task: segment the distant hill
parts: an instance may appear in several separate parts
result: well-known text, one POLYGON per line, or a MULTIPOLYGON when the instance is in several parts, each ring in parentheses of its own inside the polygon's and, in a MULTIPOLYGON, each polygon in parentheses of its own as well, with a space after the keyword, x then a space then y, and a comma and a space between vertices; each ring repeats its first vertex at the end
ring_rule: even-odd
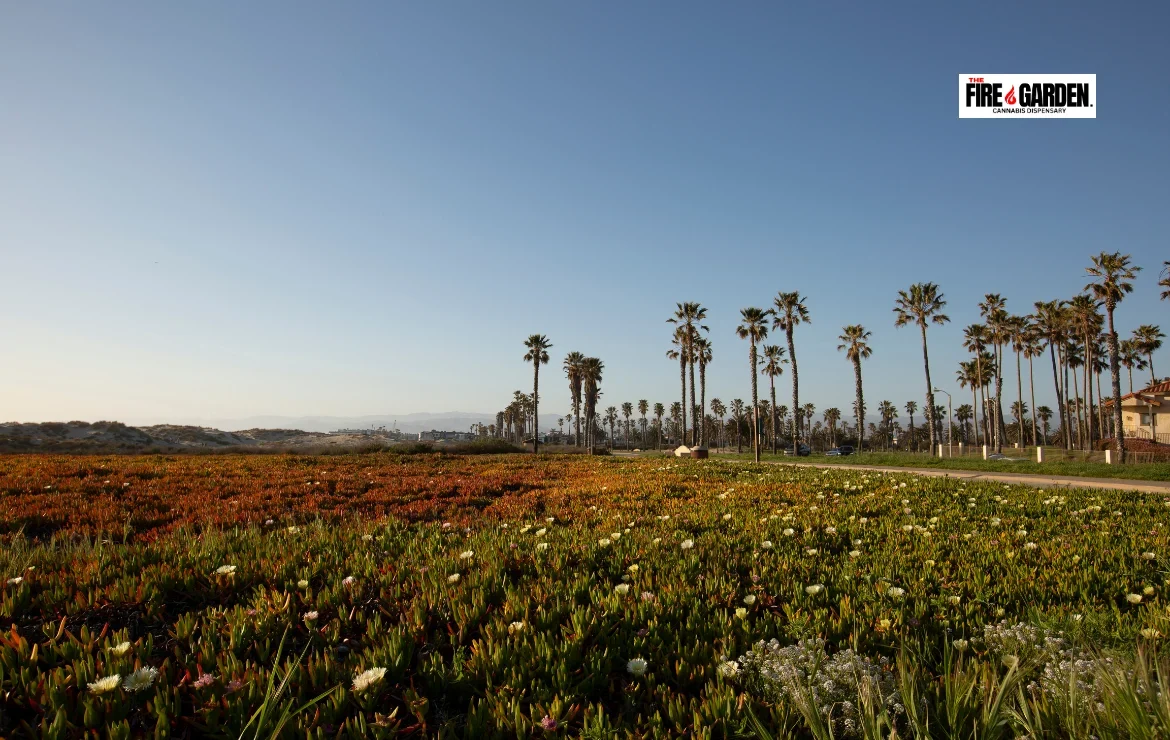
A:
MULTIPOLYGON (((439 412, 441 413, 385 414, 358 416, 257 416, 241 418, 207 419, 206 424, 219 429, 266 429, 277 428, 298 429, 314 432, 327 432, 339 429, 367 429, 382 426, 391 429, 396 428, 403 432, 414 433, 431 430, 450 431, 469 431, 472 425, 478 423, 489 425, 496 423, 495 415, 471 412, 439 412)), ((540 425, 542 430, 556 429, 559 415, 541 414, 540 425)))
POLYGON ((132 427, 115 421, 71 422, 13 423, 0 424, 0 452, 112 453, 245 450, 245 449, 314 450, 332 447, 357 447, 375 441, 363 435, 331 435, 294 429, 251 429, 229 432, 209 427, 166 425, 132 427))

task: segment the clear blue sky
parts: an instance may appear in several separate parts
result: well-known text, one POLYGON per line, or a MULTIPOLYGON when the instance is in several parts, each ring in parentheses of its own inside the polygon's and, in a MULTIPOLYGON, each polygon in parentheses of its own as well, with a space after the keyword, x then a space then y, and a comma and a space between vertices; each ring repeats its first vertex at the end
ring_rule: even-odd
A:
MULTIPOLYGON (((1090 253, 1122 250, 1147 269, 1117 315, 1123 333, 1139 323, 1170 324, 1170 304, 1157 301, 1157 271, 1170 254, 1170 124, 1166 3, 902 3, 822 4, 645 2, 89 3, 8 3, 0 11, 0 419, 116 418, 132 422, 272 414, 350 414, 455 410, 493 412, 532 383, 521 340, 540 331, 555 343, 541 410, 562 413, 569 408, 559 361, 571 349, 605 360, 604 403, 678 398, 677 365, 665 359, 674 302, 695 299, 708 307, 715 352, 707 396, 750 398, 747 347, 732 334, 740 307, 768 304, 779 289, 806 292, 814 323, 797 331, 804 401, 850 409, 852 369, 835 347, 842 324, 860 322, 873 330, 874 356, 865 369, 870 402, 923 400, 920 348, 914 330, 895 330, 891 308, 897 290, 919 280, 939 283, 954 323, 930 332, 934 374, 952 390, 963 325, 976 321, 982 293, 1001 292, 1014 312, 1081 289, 1090 253), (957 120, 956 77, 963 72, 1096 73, 1100 89, 1097 120, 957 120)), ((1050 403, 1050 373, 1037 386, 1050 403)))

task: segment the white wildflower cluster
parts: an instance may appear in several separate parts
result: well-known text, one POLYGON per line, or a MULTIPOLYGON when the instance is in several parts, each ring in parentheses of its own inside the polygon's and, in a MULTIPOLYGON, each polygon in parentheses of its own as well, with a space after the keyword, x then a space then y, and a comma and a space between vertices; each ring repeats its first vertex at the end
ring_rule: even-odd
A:
POLYGON ((719 668, 725 678, 733 679, 749 692, 767 701, 801 703, 811 702, 826 719, 832 723, 834 732, 839 737, 860 737, 859 714, 863 700, 867 698, 875 704, 882 704, 895 718, 905 713, 889 661, 885 656, 874 662, 847 649, 828 656, 823 639, 808 639, 786 647, 774 639, 768 642, 761 641, 736 661, 724 661, 719 668))
POLYGON ((1074 647, 1061 636, 1049 634, 1035 626, 1023 623, 1009 624, 1006 620, 999 623, 985 625, 982 641, 989 654, 1002 659, 1025 659, 1040 666, 1035 678, 1027 684, 1030 691, 1044 694, 1048 699, 1066 701, 1074 698, 1082 711, 1088 711, 1103 701, 1102 662, 1111 663, 1111 658, 1096 658, 1089 651, 1074 647))

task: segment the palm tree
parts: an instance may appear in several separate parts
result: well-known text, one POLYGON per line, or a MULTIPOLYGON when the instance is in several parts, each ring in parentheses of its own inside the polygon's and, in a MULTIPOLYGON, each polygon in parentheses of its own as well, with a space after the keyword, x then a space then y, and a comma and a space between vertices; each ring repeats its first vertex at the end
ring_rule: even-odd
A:
MULTIPOLYGON (((1033 359, 1043 354, 1043 344, 1041 335, 1031 316, 1025 317, 1028 328, 1024 342, 1024 355, 1029 361, 1029 377, 1031 408, 1036 410, 1033 359)), ((1038 446, 1038 432, 1036 415, 1032 414, 1032 446, 1038 446)))
POLYGON ((1006 310, 1006 301, 998 294, 986 294, 984 301, 978 305, 987 326, 989 338, 993 348, 994 362, 995 396, 993 433, 996 450, 1001 452, 1005 431, 1003 417, 1002 392, 1003 346, 1008 340, 1009 332, 1008 328, 1009 316, 1006 310))
POLYGON ((1170 261, 1164 261, 1163 268, 1160 273, 1160 278, 1158 282, 1158 286, 1164 288, 1160 295, 1160 300, 1165 300, 1170 299, 1170 261))
MULTIPOLYGON (((1071 448, 1067 433, 1068 426, 1065 417, 1066 405, 1065 400, 1067 393, 1062 391, 1062 383, 1058 372, 1057 351, 1063 347, 1067 322, 1067 317, 1063 301, 1056 300, 1044 302, 1034 302, 1033 322, 1038 335, 1047 343, 1051 360, 1055 390, 1061 426, 1066 432, 1064 441, 1066 448, 1071 448)), ((1064 365, 1062 356, 1060 365, 1064 365)))
POLYGON ((637 406, 638 411, 641 417, 640 423, 641 431, 641 446, 645 448, 646 442, 647 420, 646 418, 650 408, 648 400, 643 399, 638 401, 637 406))
POLYGON ((811 436, 811 423, 815 410, 815 405, 811 403, 805 403, 801 408, 801 416, 806 425, 805 431, 810 438, 811 436))
POLYGON ((887 450, 889 449, 891 434, 891 423, 897 414, 897 408, 893 403, 887 400, 882 400, 878 406, 878 412, 881 419, 885 445, 887 450))
MULTIPOLYGON (((1024 407, 1022 396, 1022 369, 1021 356, 1028 349, 1032 334, 1032 327, 1027 317, 1019 316, 1011 316, 1007 322, 1008 338, 1016 354, 1017 366, 1017 403, 1020 408, 1024 407)), ((1023 423, 1023 416, 1016 416, 1018 425, 1017 434, 1017 442, 1021 448, 1025 446, 1023 423)))
POLYGON ((539 368, 541 364, 547 364, 549 360, 548 349, 552 347, 551 343, 545 336, 538 334, 533 334, 524 342, 524 346, 528 348, 528 352, 524 356, 524 362, 532 362, 534 370, 534 388, 532 396, 533 442, 533 453, 538 453, 539 437, 538 402, 539 368))
POLYGON ((657 433, 657 444, 656 449, 661 449, 662 421, 665 414, 665 406, 661 403, 654 403, 653 410, 656 421, 657 433))
POLYGON ((742 452, 741 435, 742 420, 745 410, 745 405, 743 399, 733 399, 730 407, 735 421, 737 448, 737 453, 742 452))
POLYGON ((750 349, 749 354, 751 373, 753 424, 753 441, 755 462, 760 463, 759 421, 758 416, 759 408, 758 399, 757 344, 767 337, 768 332, 767 319, 774 313, 770 310, 765 310, 754 307, 741 309, 741 323, 736 329, 737 337, 750 341, 750 349))
MULTIPOLYGON (((987 328, 981 324, 971 324, 964 329, 964 348, 971 352, 975 355, 975 378, 983 378, 983 370, 982 363, 984 354, 989 338, 987 328)), ((982 398, 983 394, 983 384, 979 384, 979 391, 980 399, 983 403, 983 434, 985 439, 990 439, 990 424, 986 398, 982 398)), ((975 408, 977 413, 979 408, 978 402, 975 408)), ((976 444, 979 440, 977 435, 976 444)))
MULTIPOLYGON (((702 414, 702 409, 706 407, 705 391, 706 381, 705 371, 707 366, 713 359, 713 351, 711 342, 703 336, 697 336, 694 340, 694 355, 698 362, 699 366, 700 401, 700 418, 702 414)), ((699 443, 700 447, 706 447, 706 424, 702 424, 699 435, 699 443)), ((692 393, 692 402, 695 400, 692 393)))
POLYGON ((674 348, 667 351, 665 356, 669 359, 677 359, 679 364, 681 388, 680 417, 679 423, 681 428, 680 435, 685 437, 686 425, 686 414, 685 410, 686 398, 686 370, 688 361, 690 337, 686 327, 681 325, 675 328, 672 337, 672 344, 674 348))
POLYGON ((1044 440, 1044 443, 1047 444, 1049 437, 1049 423, 1053 415, 1053 411, 1047 406, 1041 406, 1036 409, 1035 416, 1040 418, 1042 424, 1044 440))
POLYGON ((841 413, 839 409, 835 407, 827 408, 823 413, 824 422, 828 425, 830 432, 830 446, 836 448, 836 426, 841 418, 841 413))
POLYGON ((1080 366, 1083 372, 1084 406, 1084 435, 1081 443, 1087 451, 1093 440, 1092 400, 1093 396, 1090 377, 1092 372, 1093 360, 1092 354, 1101 321, 1097 301, 1089 295, 1082 294, 1074 297, 1069 303, 1069 310, 1074 330, 1079 334, 1080 344, 1084 351, 1083 360, 1080 366))
POLYGON ((1142 325, 1133 331, 1133 337, 1141 354, 1145 355, 1151 375, 1150 385, 1156 384, 1156 379, 1152 354, 1162 347, 1162 340, 1165 336, 1157 325, 1142 325))
POLYGON ((594 434, 597 403, 601 394, 599 386, 602 379, 604 364, 599 358, 587 357, 582 360, 581 371, 583 380, 587 438, 586 445, 591 449, 594 445, 594 434))
POLYGON ((798 380, 798 370, 793 337, 794 327, 802 323, 810 323, 809 312, 804 303, 806 298, 795 292, 780 292, 774 300, 775 315, 772 328, 784 330, 787 339, 788 355, 792 370, 793 406, 796 432, 793 439, 793 445, 798 447, 800 440, 801 421, 804 410, 799 403, 798 380))
POLYGON ((1114 312, 1118 303, 1133 290, 1132 282, 1141 268, 1129 263, 1130 257, 1119 252, 1109 253, 1103 252, 1091 258, 1093 264, 1085 271, 1094 281, 1089 283, 1085 289, 1091 292, 1094 298, 1105 307, 1107 320, 1107 340, 1110 357, 1110 373, 1113 399, 1114 427, 1117 432, 1114 436, 1115 446, 1120 461, 1124 461, 1125 452, 1122 419, 1119 353, 1118 339, 1114 323, 1114 312))
POLYGON ((764 345, 763 350, 765 365, 762 372, 769 377, 770 385, 771 411, 770 415, 771 423, 772 451, 775 456, 777 450, 777 430, 775 384, 775 379, 783 373, 783 364, 788 361, 784 358, 785 349, 776 345, 764 345))
POLYGON ((865 410, 862 381, 861 360, 870 358, 872 351, 868 343, 872 333, 866 330, 860 325, 850 325, 843 327, 839 340, 843 343, 838 346, 838 351, 845 351, 847 358, 853 363, 855 375, 855 412, 857 421, 858 453, 863 452, 864 425, 864 414, 865 410))
POLYGON ((982 385, 980 372, 980 356, 968 361, 960 361, 956 376, 960 387, 971 387, 973 402, 972 414, 975 425, 975 443, 979 444, 979 420, 977 411, 979 407, 976 389, 979 388, 981 393, 982 385))
POLYGON ((955 415, 960 427, 963 441, 967 442, 969 439, 968 421, 972 419, 974 412, 973 407, 966 404, 961 404, 955 411, 955 415))
MULTIPOLYGON (((933 409, 935 405, 930 373, 926 331, 928 323, 943 324, 951 320, 941 311, 947 304, 937 285, 932 283, 917 283, 910 286, 909 291, 900 291, 894 310, 896 315, 895 326, 900 327, 910 324, 916 324, 921 329, 926 386, 926 409, 933 409)), ((932 415, 928 414, 928 427, 932 451, 939 441, 936 425, 932 415)))
POLYGON ((711 412, 717 423, 720 436, 716 441, 717 445, 721 447, 723 426, 723 420, 726 414, 726 408, 719 398, 713 398, 710 403, 711 412))
POLYGON ((1142 356, 1137 340, 1131 337, 1119 343, 1120 361, 1123 366, 1127 368, 1129 387, 1128 393, 1133 393, 1133 369, 1144 370, 1148 366, 1146 361, 1142 356))
POLYGON ((625 448, 629 450, 630 421, 633 411, 633 404, 630 402, 623 402, 621 406, 621 412, 624 419, 625 433, 625 448))
POLYGON ((568 379, 573 407, 573 415, 575 419, 576 427, 574 437, 574 446, 581 446, 581 409, 583 384, 582 367, 585 356, 580 352, 574 351, 568 353, 563 362, 563 368, 568 379))
POLYGON ((604 420, 609 427, 610 432, 609 433, 608 446, 611 448, 615 447, 614 442, 615 437, 614 432, 614 427, 618 418, 618 412, 616 407, 612 406, 606 408, 605 413, 604 420))
POLYGON ((695 383, 693 343, 698 336, 699 328, 707 332, 707 327, 700 324, 706 317, 706 310, 697 302, 685 302, 676 304, 676 313, 666 321, 676 325, 675 342, 681 348, 674 352, 682 364, 683 382, 683 396, 681 402, 683 408, 682 423, 682 444, 685 444, 686 426, 686 365, 690 365, 690 409, 695 407, 695 383))

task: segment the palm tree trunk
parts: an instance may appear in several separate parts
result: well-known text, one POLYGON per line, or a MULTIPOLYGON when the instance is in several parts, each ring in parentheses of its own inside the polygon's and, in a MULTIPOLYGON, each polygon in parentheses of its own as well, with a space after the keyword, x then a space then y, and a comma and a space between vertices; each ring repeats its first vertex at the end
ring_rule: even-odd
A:
MULTIPOLYGON (((793 338, 793 325, 789 323, 786 330, 786 336, 789 354, 789 358, 792 371, 792 387, 794 418, 797 430, 801 428, 800 421, 802 417, 802 411, 799 404, 798 381, 798 371, 793 338)), ((793 443, 794 447, 798 447, 800 440, 800 434, 799 431, 794 434, 793 443)))
POLYGON ((1078 379, 1075 372, 1072 373, 1073 387, 1073 392, 1075 400, 1074 408, 1076 417, 1077 445, 1078 448, 1084 449, 1083 423, 1082 412, 1082 401, 1080 388, 1078 386, 1078 379))
POLYGON ((680 415, 681 422, 679 439, 681 444, 685 444, 686 438, 686 418, 687 414, 686 405, 687 401, 686 396, 686 367, 687 363, 685 347, 680 349, 680 369, 681 391, 680 415))
POLYGON ((1098 436, 1102 439, 1106 437, 1107 431, 1105 421, 1104 410, 1102 401, 1101 376, 1100 372, 1095 372, 1097 403, 1097 410, 1098 436))
MULTIPOLYGON (((1120 383, 1119 350, 1118 340, 1114 325, 1114 306, 1107 302, 1106 305, 1109 334, 1107 339, 1110 356, 1110 370, 1113 400, 1113 416, 1115 448, 1118 454, 1118 463, 1124 463, 1126 453, 1123 433, 1120 383)), ((1151 441, 1157 442, 1156 437, 1151 441)))
POLYGON ((921 326, 924 365, 927 389, 926 392, 926 402, 927 404, 926 413, 928 424, 928 431, 931 442, 931 454, 934 454, 935 445, 938 443, 937 439, 935 419, 933 411, 934 405, 933 387, 931 382, 928 351, 926 335, 926 327, 923 323, 921 326))
POLYGON ((538 405, 539 365, 539 360, 534 360, 534 381, 533 404, 533 453, 537 455, 539 442, 538 405))
POLYGON ((973 398, 973 412, 974 416, 973 423, 973 427, 975 431, 975 443, 977 447, 979 443, 979 416, 978 412, 979 406, 977 398, 975 385, 973 383, 971 387, 973 398))
POLYGON ((1002 361, 1003 355, 1002 346, 998 341, 995 346, 996 365, 995 370, 995 404, 996 418, 995 441, 997 452, 1002 452, 1002 447, 1006 433, 1002 404, 1002 361))
POLYGON ((1022 375, 1020 351, 1016 350, 1017 362, 1017 383, 1018 397, 1017 442, 1021 448, 1025 447, 1024 432, 1024 416, 1022 402, 1022 375))
POLYGON ((855 380, 856 410, 858 443, 857 452, 860 454, 863 450, 864 426, 864 408, 862 375, 860 358, 854 358, 855 380))
POLYGON ((757 351, 755 341, 753 338, 750 348, 750 361, 752 376, 751 382, 752 392, 752 425, 753 423, 752 435, 754 451, 754 459, 756 463, 760 462, 759 417, 758 401, 757 362, 757 351))
POLYGON ((1127 365, 1128 379, 1129 388, 1128 393, 1133 394, 1133 382, 1132 365, 1127 365))
POLYGON ((771 421, 771 443, 773 455, 777 454, 776 414, 776 408, 775 385, 774 376, 770 376, 770 389, 771 407, 770 411, 771 421))
POLYGON ((1068 391, 1068 366, 1066 361, 1064 347, 1059 347, 1058 352, 1060 360, 1061 382, 1057 390, 1058 401, 1060 402, 1060 409, 1063 441, 1067 451, 1072 449, 1071 443, 1072 437, 1071 426, 1072 422, 1070 416, 1071 409, 1068 391))
POLYGON ((1034 383, 1034 373, 1033 356, 1029 351, 1029 369, 1030 391, 1030 397, 1032 416, 1032 436, 1033 446, 1038 446, 1037 427, 1037 412, 1035 400, 1034 383))
POLYGON ((1153 360, 1152 352, 1147 355, 1151 378, 1150 384, 1153 385, 1156 383, 1156 379, 1153 360))
POLYGON ((1086 333, 1085 340, 1084 389, 1086 402, 1085 407, 1085 451, 1091 450, 1093 441, 1093 404, 1092 367, 1094 361, 1093 348, 1090 338, 1086 333))
POLYGON ((700 411, 700 417, 703 421, 700 434, 699 441, 700 447, 707 447, 707 430, 705 410, 706 410, 705 391, 705 361, 700 361, 699 367, 700 373, 700 401, 699 405, 700 411))

